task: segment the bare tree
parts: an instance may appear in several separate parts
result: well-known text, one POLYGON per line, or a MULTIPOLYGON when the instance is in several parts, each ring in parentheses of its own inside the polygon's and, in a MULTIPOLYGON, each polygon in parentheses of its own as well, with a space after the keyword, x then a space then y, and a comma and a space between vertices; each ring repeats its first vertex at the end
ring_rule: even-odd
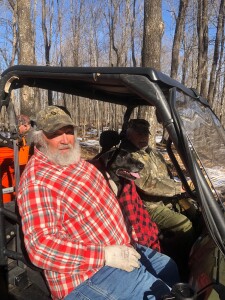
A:
POLYGON ((131 8, 130 4, 130 0, 110 0, 107 9, 107 15, 105 12, 106 23, 107 21, 109 31, 110 47, 109 58, 110 56, 110 66, 127 66, 128 62, 128 54, 130 47, 129 41, 130 41, 129 37, 131 33, 131 17, 130 12, 131 8))
POLYGON ((13 31, 13 37, 12 54, 11 60, 10 62, 10 66, 14 65, 17 53, 18 53, 18 38, 17 21, 17 2, 13 0, 8 0, 9 3, 11 8, 12 8, 13 14, 13 21, 12 25, 13 31))
MULTIPOLYGON (((53 2, 52 0, 49 7, 47 7, 46 2, 46 0, 42 0, 42 31, 44 39, 45 57, 46 66, 49 66, 50 64, 50 53, 52 38, 52 28, 53 12, 54 8, 53 7, 53 2), (49 26, 47 26, 47 21, 49 24, 49 26), (46 19, 49 18, 49 20, 46 19)), ((53 104, 52 97, 52 91, 49 90, 48 93, 48 105, 52 105, 53 104)))
POLYGON ((219 56, 219 46, 221 42, 222 34, 222 28, 223 20, 225 13, 225 4, 224 0, 221 0, 217 24, 217 29, 215 43, 214 48, 214 52, 212 66, 210 76, 209 88, 208 93, 208 99, 211 104, 213 103, 214 97, 214 90, 215 82, 216 72, 219 56))
POLYGON ((183 51, 184 53, 182 67, 181 65, 182 71, 182 76, 181 83, 185 85, 188 78, 188 68, 190 56, 192 52, 192 47, 189 45, 187 45, 186 38, 185 34, 184 33, 183 40, 183 51))
POLYGON ((197 80, 197 89, 199 93, 201 93, 205 98, 207 95, 207 86, 208 58, 208 0, 199 0, 198 3, 198 16, 197 20, 198 42, 198 59, 197 80))
POLYGON ((72 0, 71 1, 71 6, 70 6, 72 18, 71 17, 71 21, 73 40, 73 65, 75 66, 79 66, 79 62, 80 44, 81 35, 82 19, 84 7, 84 1, 82 0, 78 2, 80 3, 75 3, 78 1, 72 0))
MULTIPOLYGON (((224 101, 225 97, 225 71, 222 78, 223 78, 223 81, 222 89, 221 98, 220 115, 220 119, 223 125, 224 123, 225 125, 225 99, 224 101)), ((224 60, 224 65, 225 63, 225 58, 224 60)))
POLYGON ((46 66, 49 66, 50 64, 50 54, 52 35, 52 30, 53 8, 53 1, 51 1, 50 6, 51 7, 47 7, 46 4, 46 0, 42 0, 42 31, 44 39, 45 57, 46 66), (47 21, 49 24, 49 26, 47 26, 47 21), (46 19, 49 18, 49 20, 46 19))
MULTIPOLYGON (((6 0, 1 2, 0 23, 1 38, 0 53, 0 65, 2 69, 15 63, 24 64, 35 64, 35 52, 39 53, 37 59, 39 64, 70 66, 134 66, 153 67, 166 73, 170 73, 172 77, 179 79, 187 86, 197 87, 200 93, 205 97, 208 85, 210 86, 208 93, 211 102, 216 112, 222 112, 219 107, 224 107, 223 100, 224 47, 223 34, 224 27, 223 22, 223 14, 224 0, 209 1, 205 0, 167 0, 162 3, 170 5, 172 23, 170 21, 171 33, 175 32, 173 41, 166 31, 165 38, 162 39, 164 25, 162 21, 161 12, 162 1, 122 0, 92 0, 88 1, 82 0, 40 0, 6 0), (207 30, 217 24, 217 30, 207 30), (37 38, 43 34, 44 40, 37 38), (173 7, 177 2, 179 6, 173 7), (211 70, 209 83, 209 74, 211 70), (214 53, 210 53, 215 49, 214 53)), ((98 119, 104 118, 113 127, 121 120, 122 109, 100 103, 98 109, 89 108, 95 112, 86 115, 86 120, 90 123, 89 117, 100 127, 102 126, 98 119)), ((26 99, 26 105, 22 100, 14 103, 22 103, 21 110, 26 113, 33 114, 38 110, 39 105, 44 106, 47 101, 47 92, 41 92, 41 96, 36 96, 32 90, 30 93, 24 90, 21 99, 26 99), (41 99, 41 104, 36 100, 41 99), (35 97, 35 105, 32 104, 35 97)), ((79 107, 80 116, 75 118, 83 123, 82 106, 78 97, 73 104, 71 96, 54 93, 52 103, 62 102, 73 109, 79 107)), ((139 111, 138 116, 151 120, 153 136, 154 135, 153 124, 150 111, 139 111)))
MULTIPOLYGON (((35 64, 35 46, 33 32, 31 17, 31 2, 27 0, 17 0, 18 27, 19 37, 19 55, 18 60, 19 64, 24 64, 31 65, 35 64)), ((21 110, 24 114, 31 115, 35 115, 34 106, 34 93, 33 89, 26 87, 22 89, 20 102, 21 104, 21 110)))
POLYGON ((176 19, 176 24, 175 33, 173 41, 172 53, 171 70, 170 76, 173 78, 177 79, 177 76, 179 64, 179 60, 181 43, 184 32, 185 16, 188 4, 188 0, 180 0, 178 17, 176 19))
POLYGON ((152 1, 144 0, 144 23, 143 38, 142 61, 142 66, 145 67, 149 66, 156 69, 160 70, 161 44, 162 37, 164 32, 164 24, 162 18, 162 0, 150 0, 152 1))
POLYGON ((61 7, 63 6, 63 1, 62 4, 60 0, 57 0, 57 10, 58 14, 57 27, 58 31, 57 29, 57 35, 59 35, 59 59, 56 61, 58 61, 60 66, 63 66, 63 52, 62 39, 63 35, 62 28, 62 20, 63 16, 62 15, 62 11, 61 7))
MULTIPOLYGON (((160 70, 161 46, 161 41, 164 30, 164 24, 162 20, 162 5, 161 0, 154 0, 150 1, 146 0, 144 2, 144 23, 143 38, 142 61, 142 67, 151 67, 160 70)), ((156 134, 157 124, 155 113, 155 109, 151 108, 149 110, 143 109, 139 109, 138 116, 146 119, 150 121, 151 127, 151 131, 150 144, 155 147, 155 138, 156 134)))
POLYGON ((30 1, 24 0, 17 0, 17 5, 18 3, 17 10, 18 17, 19 39, 19 45, 20 49, 19 56, 19 63, 22 64, 29 64, 31 65, 35 63, 35 50, 34 39, 32 34, 33 30, 32 31, 31 13, 30 15, 31 8, 30 1))
POLYGON ((135 26, 136 10, 136 0, 134 0, 133 3, 133 11, 131 23, 131 44, 132 54, 132 58, 133 66, 136 67, 137 65, 137 63, 135 55, 135 39, 134 41, 135 36, 134 32, 135 30, 135 26))
POLYGON ((216 77, 215 82, 213 96, 214 94, 214 99, 217 99, 217 101, 213 101, 213 105, 214 111, 222 120, 222 117, 225 113, 225 112, 222 108, 224 104, 223 105, 224 100, 225 102, 223 94, 224 78, 224 51, 225 37, 224 32, 225 18, 223 18, 222 25, 222 34, 220 48, 220 53, 217 71, 216 72, 216 77))

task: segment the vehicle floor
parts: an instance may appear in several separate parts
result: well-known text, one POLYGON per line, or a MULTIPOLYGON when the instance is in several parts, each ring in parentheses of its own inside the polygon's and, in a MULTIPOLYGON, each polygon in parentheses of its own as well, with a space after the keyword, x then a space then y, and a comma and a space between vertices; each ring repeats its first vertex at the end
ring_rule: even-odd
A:
POLYGON ((11 270, 13 271, 11 275, 10 276, 8 272, 8 289, 6 295, 8 292, 8 298, 5 300, 49 300, 51 299, 49 290, 42 274, 40 271, 33 269, 27 266, 25 269, 18 268, 20 273, 20 270, 25 270, 25 272, 20 274, 23 276, 13 277, 12 274, 16 274, 18 271, 17 267, 11 270))
POLYGON ((21 289, 15 286, 10 287, 9 290, 9 295, 7 300, 30 300, 28 299, 37 300, 50 300, 51 298, 52 297, 48 297, 39 287, 34 284, 32 284, 27 287, 28 288, 22 289, 21 289))

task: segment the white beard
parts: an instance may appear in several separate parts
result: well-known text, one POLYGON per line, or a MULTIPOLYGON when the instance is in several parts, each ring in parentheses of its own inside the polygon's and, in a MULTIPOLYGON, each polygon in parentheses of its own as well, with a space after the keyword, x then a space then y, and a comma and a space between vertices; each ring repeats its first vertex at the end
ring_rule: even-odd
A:
MULTIPOLYGON (((71 164, 77 163, 80 161, 81 155, 81 151, 79 143, 77 140, 75 141, 74 145, 69 144, 64 147, 69 148, 67 147, 71 148, 65 153, 63 153, 59 150, 57 150, 53 152, 50 150, 46 142, 47 141, 42 140, 40 144, 39 142, 40 147, 40 151, 47 156, 48 159, 54 163, 61 166, 67 166, 71 164)), ((62 145, 60 149, 62 149, 64 148, 62 145)))
POLYGON ((80 160, 81 155, 80 146, 78 142, 76 141, 74 146, 70 145, 66 145, 70 147, 70 148, 67 152, 62 154, 60 150, 57 150, 57 151, 53 153, 48 149, 46 154, 45 152, 45 154, 48 158, 51 161, 61 166, 67 166, 71 164, 78 163, 80 160))

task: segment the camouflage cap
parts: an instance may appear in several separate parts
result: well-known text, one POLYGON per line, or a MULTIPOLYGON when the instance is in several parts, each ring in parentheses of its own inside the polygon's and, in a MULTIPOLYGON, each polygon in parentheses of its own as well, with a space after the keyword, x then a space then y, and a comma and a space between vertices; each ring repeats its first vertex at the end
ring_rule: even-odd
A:
POLYGON ((149 131, 150 126, 149 122, 144 119, 132 119, 128 122, 127 127, 127 128, 131 128, 140 133, 145 133, 150 134, 150 129, 149 131))
POLYGON ((56 106, 49 106, 37 113, 36 122, 36 126, 37 124, 36 130, 42 130, 48 133, 52 133, 65 126, 69 126, 70 125, 74 127, 75 127, 75 125, 72 120, 70 116, 63 110, 56 106))

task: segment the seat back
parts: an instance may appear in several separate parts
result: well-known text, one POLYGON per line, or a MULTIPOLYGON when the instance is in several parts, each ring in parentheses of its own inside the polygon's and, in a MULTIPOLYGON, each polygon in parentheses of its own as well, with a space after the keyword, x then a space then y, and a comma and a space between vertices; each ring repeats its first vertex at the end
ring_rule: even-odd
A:
POLYGON ((99 143, 101 147, 101 151, 92 159, 97 159, 104 153, 117 146, 120 142, 120 136, 118 132, 114 130, 106 130, 108 131, 103 131, 100 136, 99 143))

